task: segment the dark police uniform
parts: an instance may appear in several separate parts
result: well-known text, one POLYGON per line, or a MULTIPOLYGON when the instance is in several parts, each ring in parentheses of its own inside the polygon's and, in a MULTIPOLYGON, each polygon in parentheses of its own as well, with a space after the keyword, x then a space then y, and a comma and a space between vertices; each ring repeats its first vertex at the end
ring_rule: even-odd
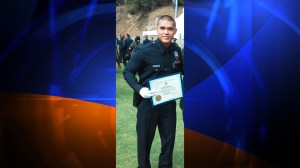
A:
POLYGON ((119 62, 123 62, 123 63, 125 68, 126 64, 126 59, 125 60, 125 64, 123 61, 124 59, 125 58, 126 58, 126 54, 124 44, 124 40, 122 39, 121 39, 118 41, 119 49, 120 60, 122 60, 119 62))
MULTIPOLYGON (((127 60, 128 62, 131 57, 129 48, 133 41, 131 38, 128 38, 124 40, 124 45, 123 43, 125 50, 124 48, 126 56, 125 59, 125 63, 127 60)), ((126 66, 126 64, 123 65, 126 66)))
POLYGON ((148 39, 144 39, 143 42, 143 44, 146 44, 152 42, 148 39))
MULTIPOLYGON (((150 167, 149 156, 152 143, 155 133, 157 125, 158 127, 162 145, 159 161, 159 167, 172 167, 172 158, 175 138, 176 126, 176 102, 172 101, 152 107, 151 102, 151 98, 147 99, 142 99, 138 107, 136 128, 138 140, 138 159, 139 167, 150 167)), ((172 44, 166 50, 160 40, 158 38, 157 40, 142 46, 141 49, 137 50, 132 58, 128 63, 123 73, 125 79, 137 94, 142 87, 149 87, 149 81, 158 77, 169 75, 179 72, 183 72, 182 65, 180 48, 172 44), (138 82, 135 76, 137 72, 139 76, 139 80, 138 82)))

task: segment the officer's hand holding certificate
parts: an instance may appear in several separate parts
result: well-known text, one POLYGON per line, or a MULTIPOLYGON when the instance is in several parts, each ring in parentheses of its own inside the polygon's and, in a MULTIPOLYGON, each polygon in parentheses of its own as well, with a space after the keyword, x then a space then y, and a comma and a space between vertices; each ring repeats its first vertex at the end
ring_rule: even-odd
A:
POLYGON ((177 74, 176 74, 168 76, 155 79, 154 79, 150 81, 149 82, 151 90, 155 90, 156 91, 156 95, 151 98, 152 100, 153 106, 166 102, 177 99, 183 97, 182 85, 182 81, 181 74, 179 73, 177 74))
POLYGON ((142 97, 145 98, 149 98, 155 95, 156 93, 156 91, 154 90, 149 90, 148 88, 144 87, 139 91, 139 92, 142 97))

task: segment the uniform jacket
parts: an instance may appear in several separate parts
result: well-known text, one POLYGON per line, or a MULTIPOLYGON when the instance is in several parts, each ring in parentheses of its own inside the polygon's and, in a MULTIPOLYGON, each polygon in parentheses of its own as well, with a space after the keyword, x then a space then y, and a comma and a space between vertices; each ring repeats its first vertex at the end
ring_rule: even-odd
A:
POLYGON ((159 39, 158 39, 153 42, 143 45, 140 49, 136 51, 132 58, 128 63, 123 73, 125 79, 130 86, 137 94, 142 87, 148 87, 150 80, 160 77, 170 75, 175 73, 182 72, 183 74, 183 68, 181 54, 181 49, 178 47, 172 44, 166 49, 163 45, 159 39), (136 72, 139 76, 139 82, 136 77, 136 72))

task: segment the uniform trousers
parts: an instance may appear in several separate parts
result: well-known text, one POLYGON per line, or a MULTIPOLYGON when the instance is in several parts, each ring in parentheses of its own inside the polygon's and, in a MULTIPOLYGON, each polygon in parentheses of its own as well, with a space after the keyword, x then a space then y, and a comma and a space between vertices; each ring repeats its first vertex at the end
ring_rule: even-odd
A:
POLYGON ((127 60, 126 56, 123 56, 122 59, 122 61, 124 65, 124 68, 127 64, 127 60))
POLYGON ((157 126, 159 131, 161 142, 161 152, 159 158, 159 163, 158 168, 167 168, 172 167, 173 163, 172 159, 175 139, 176 129, 176 102, 174 101, 152 107, 151 103, 151 99, 143 99, 139 106, 138 105, 137 120, 136 129, 138 142, 137 146, 138 150, 138 160, 139 168, 150 168, 151 166, 149 158, 150 154, 151 147, 155 134, 157 126))

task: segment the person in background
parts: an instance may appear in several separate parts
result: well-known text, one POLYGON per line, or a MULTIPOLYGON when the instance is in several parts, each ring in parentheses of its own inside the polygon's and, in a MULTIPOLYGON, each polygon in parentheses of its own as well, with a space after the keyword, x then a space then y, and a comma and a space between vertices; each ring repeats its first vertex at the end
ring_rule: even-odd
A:
MULTIPOLYGON (((128 33, 127 35, 126 33, 125 37, 125 41, 124 39, 123 45, 125 52, 126 57, 125 58, 125 59, 126 64, 128 60, 129 61, 131 57, 131 52, 129 48, 131 44, 133 41, 128 33)), ((125 63, 124 66, 126 66, 125 63)), ((124 58, 123 61, 124 63, 124 58)))
POLYGON ((139 48, 143 45, 142 44, 140 41, 140 37, 138 36, 136 36, 134 42, 133 41, 129 47, 130 52, 131 50, 131 55, 133 56, 135 52, 139 49, 141 49, 139 48))
POLYGON ((121 68, 121 66, 119 56, 120 58, 119 54, 119 50, 118 46, 119 47, 118 43, 119 39, 117 38, 116 38, 116 61, 119 71, 121 68))
POLYGON ((172 43, 177 46, 178 46, 177 41, 176 43, 177 39, 175 38, 173 38, 172 43))
POLYGON ((125 67, 127 62, 126 61, 126 55, 125 51, 124 42, 125 35, 120 35, 120 40, 118 41, 119 55, 119 60, 120 60, 119 62, 124 64, 124 68, 125 67))
POLYGON ((145 39, 143 40, 143 44, 148 44, 146 43, 152 42, 148 39, 148 35, 146 33, 144 36, 145 39))

